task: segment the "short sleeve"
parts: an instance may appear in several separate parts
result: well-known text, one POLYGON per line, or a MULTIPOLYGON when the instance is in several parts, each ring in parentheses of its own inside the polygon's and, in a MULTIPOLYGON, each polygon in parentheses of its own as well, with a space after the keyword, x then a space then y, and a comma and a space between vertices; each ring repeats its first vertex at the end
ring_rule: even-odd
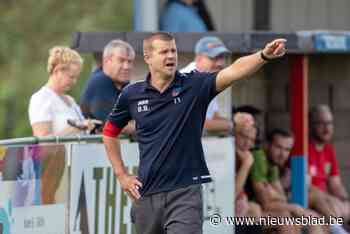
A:
POLYGON ((73 97, 69 96, 68 96, 70 99, 75 112, 78 116, 78 118, 84 120, 82 119, 86 119, 85 118, 82 112, 80 107, 76 102, 73 97))
POLYGON ((125 88, 118 97, 112 110, 108 117, 108 121, 112 123, 115 127, 122 128, 128 124, 128 123, 131 119, 131 115, 129 110, 128 95, 127 88, 125 88))
POLYGON ((201 99, 202 97, 208 104, 209 106, 210 101, 214 99, 214 98, 218 93, 216 90, 216 79, 217 73, 195 73, 193 74, 200 77, 196 77, 200 80, 201 83, 200 92, 201 99))
POLYGON ((338 176, 339 174, 339 168, 334 148, 330 145, 329 150, 329 160, 331 165, 330 172, 330 176, 338 176))
POLYGON ((266 182, 268 181, 267 174, 267 165, 266 158, 265 154, 263 150, 255 150, 257 151, 253 151, 254 162, 252 167, 251 170, 251 178, 252 182, 266 182))
POLYGON ((82 112, 86 118, 96 118, 96 117, 92 115, 90 108, 91 104, 91 100, 94 99, 94 92, 91 92, 89 88, 90 87, 88 87, 84 89, 80 97, 80 107, 82 111, 82 112))
POLYGON ((208 107, 206 115, 206 119, 213 119, 215 113, 218 112, 219 108, 218 107, 217 99, 215 97, 210 103, 208 107))
POLYGON ((118 97, 119 92, 117 92, 111 79, 104 75, 102 71, 98 72, 94 72, 92 76, 86 85, 84 90, 82 93, 80 100, 80 105, 83 113, 85 117, 97 119, 105 122, 107 118, 112 109, 117 97, 118 97))
POLYGON ((35 123, 44 122, 49 122, 53 120, 53 116, 50 99, 42 98, 42 96, 34 95, 33 95, 30 100, 28 113, 29 111, 29 117, 30 123, 31 125, 35 123))
POLYGON ((85 101, 82 101, 81 104, 84 115, 89 117, 98 119, 102 121, 105 121, 108 116, 109 112, 110 113, 116 98, 112 95, 114 94, 110 92, 108 93, 112 94, 108 97, 103 93, 100 92, 107 92, 107 90, 103 91, 104 90, 97 90, 93 92, 91 92, 91 96, 89 96, 87 100, 85 97, 85 101))

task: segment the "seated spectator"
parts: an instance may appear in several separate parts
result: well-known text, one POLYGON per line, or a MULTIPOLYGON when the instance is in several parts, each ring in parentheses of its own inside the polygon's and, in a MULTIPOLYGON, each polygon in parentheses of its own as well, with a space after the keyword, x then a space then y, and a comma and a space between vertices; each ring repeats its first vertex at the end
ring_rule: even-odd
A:
MULTIPOLYGON (((225 67, 225 55, 229 54, 230 52, 219 38, 215 37, 204 37, 198 41, 195 47, 195 60, 186 67, 180 70, 181 73, 189 73, 194 71, 203 72, 211 72, 209 73, 217 72, 221 70, 225 67)), ((232 123, 231 121, 220 116, 217 98, 214 98, 208 106, 204 128, 208 133, 222 133, 227 134, 232 133, 232 123)))
POLYGON ((78 79, 82 67, 83 61, 80 55, 75 51, 67 47, 56 46, 51 49, 49 55, 47 68, 49 75, 49 79, 45 86, 31 96, 29 107, 29 118, 32 128, 34 136, 40 136, 55 135, 60 136, 81 133, 92 130, 99 121, 84 118, 79 107, 71 96, 64 94, 71 89, 78 79), (75 123, 74 126, 69 126, 68 121, 75 123))
MULTIPOLYGON (((294 142, 292 134, 285 130, 281 129, 274 129, 269 135, 266 150, 257 150, 253 152, 254 162, 251 173, 251 179, 255 197, 258 202, 262 207, 264 213, 271 213, 280 216, 279 212, 283 211, 287 213, 288 216, 299 217, 305 217, 309 216, 318 217, 318 214, 310 210, 302 208, 302 207, 296 204, 292 204, 288 203, 288 199, 282 184, 282 178, 286 173, 286 164, 289 158, 290 152, 293 146, 294 142)), ((317 226, 311 225, 307 227, 309 233, 324 233, 325 231, 322 226, 317 226)), ((295 226, 288 233, 292 232, 292 231, 300 233, 301 226, 295 226)))
MULTIPOLYGON (((113 40, 106 45, 103 52, 102 65, 98 66, 89 79, 86 84, 81 95, 80 102, 81 108, 85 117, 90 118, 97 119, 104 122, 112 109, 115 101, 119 95, 123 87, 129 84, 135 56, 134 50, 130 44, 121 40, 113 40)), ((123 132, 130 133, 130 134, 134 132, 134 128, 132 125, 128 125, 123 132)))
POLYGON ((343 217, 346 223, 348 223, 350 218, 350 206, 349 197, 340 177, 338 164, 334 148, 331 142, 334 133, 333 126, 333 116, 330 108, 326 105, 319 105, 310 110, 310 136, 308 162, 312 186, 310 192, 310 206, 327 216, 331 215, 335 217, 343 217))
POLYGON ((173 32, 205 32, 209 30, 215 30, 210 16, 203 0, 168 0, 164 8, 163 13, 160 18, 160 30, 164 31, 173 32))
POLYGON ((234 130, 236 155, 236 167, 235 190, 235 216, 242 216, 261 217, 261 210, 259 205, 253 202, 249 202, 247 195, 244 191, 244 187, 247 181, 248 176, 254 159, 250 150, 254 145, 256 134, 256 129, 254 126, 254 121, 253 117, 249 114, 245 113, 235 113, 234 120, 235 128, 234 130))
POLYGON ((232 106, 232 116, 239 112, 243 113, 247 113, 253 116, 254 122, 255 122, 255 126, 257 130, 256 139, 253 149, 260 148, 261 148, 262 138, 261 140, 261 135, 262 119, 260 118, 263 114, 263 111, 256 107, 252 105, 244 105, 240 106, 232 106))
MULTIPOLYGON (((246 192, 245 193, 245 188, 250 170, 253 163, 253 158, 252 154, 250 150, 254 145, 256 134, 256 129, 254 125, 254 121, 253 117, 249 114, 245 113, 235 113, 233 120, 235 126, 234 130, 235 142, 235 163, 236 167, 235 180, 235 216, 246 217, 251 217, 258 218, 262 216, 261 207, 256 203, 248 200, 248 196, 246 192)), ((250 226, 248 225, 236 225, 235 230, 236 233, 259 233, 262 231, 262 227, 257 225, 250 226)))

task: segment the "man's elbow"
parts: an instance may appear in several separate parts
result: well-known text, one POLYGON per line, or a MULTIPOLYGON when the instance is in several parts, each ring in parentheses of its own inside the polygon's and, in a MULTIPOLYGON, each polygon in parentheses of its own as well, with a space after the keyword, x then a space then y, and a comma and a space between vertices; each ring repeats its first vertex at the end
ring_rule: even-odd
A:
POLYGON ((102 134, 103 132, 103 138, 106 139, 113 138, 117 138, 120 133, 121 133, 122 129, 114 125, 112 122, 108 121, 107 121, 103 128, 102 134))

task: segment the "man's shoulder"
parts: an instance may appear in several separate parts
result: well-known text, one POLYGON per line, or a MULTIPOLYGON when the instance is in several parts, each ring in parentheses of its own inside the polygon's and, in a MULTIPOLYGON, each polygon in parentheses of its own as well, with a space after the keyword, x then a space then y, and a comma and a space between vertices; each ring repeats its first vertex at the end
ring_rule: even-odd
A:
POLYGON ((186 82, 190 82, 195 83, 199 82, 199 83, 203 82, 208 79, 213 78, 211 77, 215 76, 215 73, 201 72, 200 72, 196 70, 191 70, 193 71, 186 72, 182 72, 180 71, 176 73, 178 77, 182 79, 186 82))
POLYGON ((197 71, 196 67, 196 63, 194 61, 190 63, 186 66, 179 70, 180 73, 188 73, 195 72, 197 71))
POLYGON ((254 159, 254 163, 255 167, 253 168, 268 168, 269 166, 268 162, 267 155, 266 151, 262 149, 255 149, 257 150, 253 150, 252 153, 254 159))
POLYGON ((325 144, 325 149, 330 150, 334 150, 335 149, 333 144, 332 143, 329 143, 325 144))
POLYGON ((112 80, 101 71, 96 71, 94 72, 93 72, 88 80, 85 85, 82 92, 82 98, 90 98, 92 94, 93 95, 99 95, 101 92, 102 94, 109 93, 113 93, 115 89, 112 80))
POLYGON ((93 86, 91 85, 97 86, 95 85, 100 86, 109 85, 113 84, 112 80, 101 70, 100 70, 92 73, 87 83, 87 86, 93 86))
POLYGON ((257 158, 262 160, 266 160, 267 158, 267 154, 265 150, 261 148, 258 148, 252 151, 252 153, 254 158, 257 158))
POLYGON ((324 150, 327 156, 330 157, 335 157, 335 149, 333 145, 334 144, 329 143, 328 142, 325 146, 324 150))
POLYGON ((129 84, 123 88, 122 93, 124 94, 131 95, 142 92, 144 90, 146 83, 146 81, 144 80, 139 80, 129 84))
POLYGON ((313 140, 309 140, 309 158, 311 158, 316 157, 314 156, 320 154, 324 153, 327 156, 331 155, 331 156, 335 155, 335 149, 332 143, 326 143, 324 146, 322 151, 320 151, 316 150, 316 145, 314 141, 313 140))

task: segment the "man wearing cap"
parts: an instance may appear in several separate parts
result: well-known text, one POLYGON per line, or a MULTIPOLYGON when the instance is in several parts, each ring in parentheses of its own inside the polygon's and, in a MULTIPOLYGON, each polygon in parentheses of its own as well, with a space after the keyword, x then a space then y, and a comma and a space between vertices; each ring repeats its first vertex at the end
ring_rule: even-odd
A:
MULTIPOLYGON (((212 36, 208 36, 200 39, 197 43, 195 47, 195 53, 196 55, 194 61, 192 62, 184 68, 179 71, 182 73, 189 73, 194 71, 203 72, 207 72, 212 73, 217 72, 223 69, 226 65, 225 56, 231 53, 220 39, 216 37, 212 36)), ((214 98, 211 102, 209 106, 206 114, 206 118, 204 128, 207 132, 212 133, 231 133, 233 125, 231 121, 220 116, 217 98, 214 98)))

